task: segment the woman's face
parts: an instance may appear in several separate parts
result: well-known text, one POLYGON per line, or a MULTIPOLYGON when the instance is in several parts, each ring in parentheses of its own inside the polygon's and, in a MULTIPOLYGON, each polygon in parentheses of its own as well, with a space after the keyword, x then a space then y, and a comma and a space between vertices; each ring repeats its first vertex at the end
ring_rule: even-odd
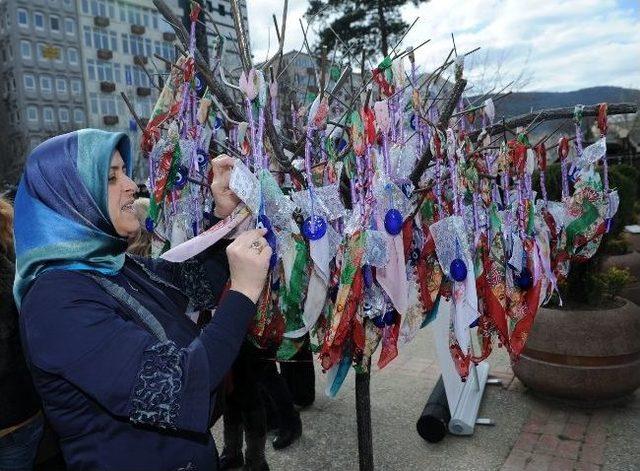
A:
POLYGON ((140 229, 140 225, 133 204, 135 197, 138 188, 134 181, 127 176, 124 162, 120 153, 116 150, 112 157, 109 173, 108 188, 108 204, 109 216, 117 234, 123 237, 130 237, 135 235, 140 229))

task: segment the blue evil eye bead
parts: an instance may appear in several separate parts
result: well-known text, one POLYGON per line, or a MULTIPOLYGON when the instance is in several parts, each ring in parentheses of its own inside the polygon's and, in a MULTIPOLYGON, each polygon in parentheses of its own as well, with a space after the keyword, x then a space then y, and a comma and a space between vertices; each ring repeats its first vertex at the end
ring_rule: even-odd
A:
POLYGON ((147 232, 152 233, 154 230, 154 222, 152 218, 151 217, 147 217, 145 220, 145 228, 147 232))
POLYGON ((411 129, 415 131, 417 127, 417 117, 415 113, 411 115, 410 120, 410 125, 411 129))
POLYGON ((450 268, 450 272, 451 276, 455 281, 460 282, 464 281, 467 276, 467 269, 466 265, 462 259, 456 257, 451 263, 450 268))
POLYGON ((348 144, 346 140, 341 138, 338 142, 337 146, 337 150, 338 152, 342 152, 342 151, 348 144))
POLYGON ((196 152, 196 159, 199 167, 202 168, 206 166, 208 164, 209 160, 207 152, 204 149, 198 148, 196 152))
POLYGON ((373 318, 373 322, 376 327, 381 328, 381 329, 385 327, 384 316, 382 315, 380 315, 373 318))
POLYGON ((479 322, 479 317, 475 319, 469 326, 470 328, 474 328, 478 326, 479 322))
POLYGON ((383 316, 382 315, 384 324, 388 326, 392 325, 395 323, 396 315, 396 311, 394 310, 390 310, 392 311, 387 311, 383 316))
POLYGON ((266 234, 264 236, 267 242, 272 250, 272 254, 270 260, 270 264, 269 268, 272 269, 274 268, 277 262, 276 243, 276 237, 272 229, 271 223, 269 219, 266 215, 262 214, 258 216, 257 224, 258 228, 263 228, 267 230, 266 234))
POLYGON ((218 130, 219 129, 222 127, 223 123, 222 117, 216 116, 214 124, 214 129, 218 130))
POLYGON ((403 218, 400 212, 396 209, 389 209, 386 214, 384 221, 384 225, 386 230, 390 235, 395 236, 399 234, 402 230, 403 218))
POLYGON ((373 274, 372 267, 368 264, 364 264, 363 267, 363 275, 365 286, 366 288, 370 288, 373 284, 373 274))
POLYGON ((194 77, 194 81, 195 89, 198 94, 202 94, 204 92, 205 88, 205 83, 200 73, 196 73, 194 77))
POLYGON ((327 224, 325 220, 321 217, 317 215, 314 215, 305 219, 302 226, 302 230, 303 234, 308 240, 313 241, 321 239, 325 234, 327 230, 327 224), (312 222, 312 218, 313 216, 313 225, 312 222))
POLYGON ((532 275, 530 271, 527 267, 524 267, 519 274, 514 275, 514 281, 515 285, 519 287, 522 290, 527 290, 532 287, 533 282, 532 275))
POLYGON ((174 183, 174 188, 178 190, 180 190, 185 187, 188 177, 188 169, 184 166, 180 166, 176 175, 176 177, 174 183))

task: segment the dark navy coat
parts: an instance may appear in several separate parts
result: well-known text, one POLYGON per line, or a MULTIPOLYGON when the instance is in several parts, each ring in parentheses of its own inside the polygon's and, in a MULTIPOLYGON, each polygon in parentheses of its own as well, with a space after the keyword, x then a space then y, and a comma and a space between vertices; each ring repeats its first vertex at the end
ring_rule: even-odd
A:
POLYGON ((78 271, 51 270, 39 276, 23 299, 20 320, 25 354, 48 419, 59 436, 64 457, 70 470, 160 471, 165 470, 216 470, 217 454, 210 430, 215 391, 237 354, 256 308, 252 301, 238 292, 230 291, 223 296, 210 323, 200 332, 184 312, 213 306, 222 292, 229 275, 224 250, 215 247, 198 259, 176 264, 160 260, 137 259, 128 256, 122 271, 112 276, 78 271))

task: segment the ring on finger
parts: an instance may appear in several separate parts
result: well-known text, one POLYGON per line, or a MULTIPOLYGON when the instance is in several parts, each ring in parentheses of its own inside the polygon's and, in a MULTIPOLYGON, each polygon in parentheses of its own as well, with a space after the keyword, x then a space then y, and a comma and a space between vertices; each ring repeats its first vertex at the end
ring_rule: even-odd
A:
POLYGON ((251 243, 250 248, 257 252, 258 254, 261 253, 264 248, 264 247, 260 240, 258 238, 251 243))

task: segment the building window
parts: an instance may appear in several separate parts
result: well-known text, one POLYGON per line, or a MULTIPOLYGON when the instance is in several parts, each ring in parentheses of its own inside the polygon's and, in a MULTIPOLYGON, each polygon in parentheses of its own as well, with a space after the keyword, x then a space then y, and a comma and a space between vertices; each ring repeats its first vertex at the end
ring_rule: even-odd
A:
POLYGON ((32 49, 31 44, 29 41, 25 40, 21 40, 20 45, 21 55, 22 59, 24 59, 28 60, 32 59, 32 49))
POLYGON ((219 5, 218 3, 218 13, 219 15, 224 17, 226 13, 225 9, 225 5, 220 3, 219 5))
POLYGON ((80 80, 78 79, 71 79, 70 85, 71 87, 71 92, 72 94, 77 96, 81 95, 82 91, 82 84, 80 80))
POLYGON ((86 47, 92 47, 92 36, 91 29, 89 26, 85 26, 84 25, 83 30, 84 43, 86 47))
POLYGON ((82 0, 82 13, 84 14, 88 14, 89 12, 89 5, 88 0, 82 0))
POLYGON ((23 77, 23 81, 24 87, 26 91, 35 91, 36 87, 36 84, 34 75, 30 74, 24 74, 23 77))
POLYGON ((51 77, 44 75, 40 77, 40 87, 41 93, 46 94, 50 94, 52 91, 52 81, 51 77))
POLYGON ((128 35, 124 33, 121 34, 122 43, 122 47, 123 53, 128 54, 129 52, 129 44, 128 35))
POLYGON ((35 106, 28 106, 27 109, 27 118, 29 122, 37 122, 38 120, 38 108, 35 106))
POLYGON ((73 1, 71 0, 63 0, 64 6, 69 8, 73 6, 73 1))
POLYGON ((66 94, 67 92, 67 82, 65 78, 57 78, 56 81, 56 87, 57 93, 62 94, 66 94))
POLYGON ((100 98, 100 113, 103 115, 117 115, 116 101, 113 96, 104 96, 100 98))
POLYGON ((70 117, 68 108, 62 107, 58 109, 58 118, 60 123, 68 123, 69 121, 69 117, 70 117))
POLYGON ((18 9, 17 10, 17 22, 19 26, 24 27, 28 27, 29 23, 28 22, 28 13, 26 9, 20 8, 18 9))
POLYGON ((118 51, 117 44, 117 33, 114 31, 110 31, 109 34, 111 49, 113 52, 117 52, 118 51))
POLYGON ((77 49, 73 48, 68 48, 67 53, 67 58, 70 65, 78 65, 79 62, 78 57, 78 53, 77 49))
POLYGON ((34 12, 33 16, 35 29, 41 31, 45 30, 44 29, 44 24, 45 22, 43 13, 38 12, 34 12))
POLYGON ((71 36, 75 35, 76 31, 76 23, 74 19, 72 18, 65 18, 65 30, 66 34, 71 36))
POLYGON ((57 64, 62 64, 64 60, 64 53, 62 48, 56 48, 57 50, 57 54, 54 59, 57 64))
POLYGON ((121 83, 121 64, 117 63, 114 63, 113 70, 114 68, 114 78, 115 82, 120 83, 121 83))
POLYGON ((100 16, 107 17, 107 9, 106 2, 103 0, 91 0, 91 14, 94 16, 100 16))
POLYGON ((59 16, 51 15, 49 19, 50 19, 50 27, 51 31, 56 32, 60 32, 60 20, 59 16))
POLYGON ((98 60, 96 63, 97 81, 108 81, 113 82, 113 66, 111 62, 98 60))
POLYGON ((158 12, 154 10, 153 12, 152 10, 152 22, 153 28, 157 30, 158 28, 158 12))
POLYGON ((97 114, 99 113, 98 108, 98 102, 97 93, 90 93, 90 105, 91 113, 93 114, 97 114))
POLYGON ((76 108, 73 115, 74 117, 74 122, 80 124, 84 123, 85 119, 85 115, 83 110, 81 109, 76 108))
POLYGON ((151 39, 147 38, 145 38, 145 51, 147 56, 151 57, 153 53, 152 47, 152 43, 151 39))
POLYGON ((107 32, 101 29, 95 28, 93 30, 93 37, 94 47, 97 49, 109 49, 109 36, 107 32))
POLYGON ((47 123, 53 123, 54 121, 54 112, 52 107, 44 107, 43 110, 43 118, 46 124, 47 123))
POLYGON ((87 66, 88 76, 90 80, 95 81, 96 79, 95 65, 95 61, 91 59, 87 60, 87 66))

